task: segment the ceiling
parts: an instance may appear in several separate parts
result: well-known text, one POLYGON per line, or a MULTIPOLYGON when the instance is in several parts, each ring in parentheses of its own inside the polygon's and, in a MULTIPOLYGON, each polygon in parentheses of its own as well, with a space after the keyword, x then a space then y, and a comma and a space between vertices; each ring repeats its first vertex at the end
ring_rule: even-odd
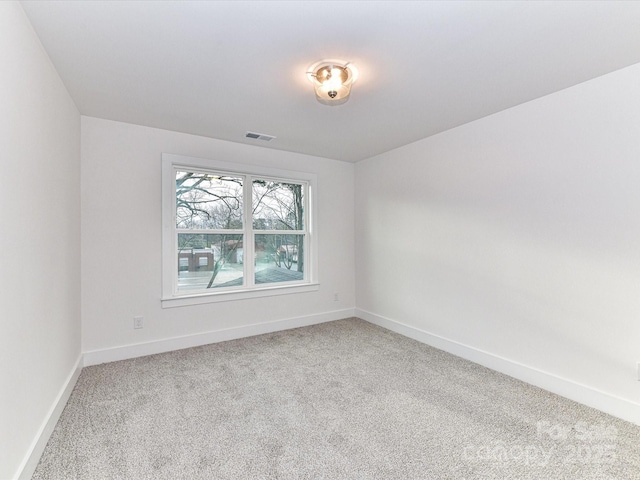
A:
POLYGON ((587 1, 418 1, 21 1, 29 19, 82 115, 91 116, 347 161, 364 159, 607 73, 640 62, 640 1, 587 1), (310 65, 322 59, 340 59, 355 63, 360 73, 347 104, 331 107, 318 103, 305 73, 310 65), (246 130, 278 137, 269 143, 244 138, 246 130))

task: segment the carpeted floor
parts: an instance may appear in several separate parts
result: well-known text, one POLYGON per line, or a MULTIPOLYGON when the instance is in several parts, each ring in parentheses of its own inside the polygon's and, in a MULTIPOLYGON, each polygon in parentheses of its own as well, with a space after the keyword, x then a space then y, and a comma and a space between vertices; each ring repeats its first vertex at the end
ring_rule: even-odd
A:
POLYGON ((39 463, 34 479, 446 479, 640 479, 640 428, 355 318, 303 328, 85 368, 39 463))

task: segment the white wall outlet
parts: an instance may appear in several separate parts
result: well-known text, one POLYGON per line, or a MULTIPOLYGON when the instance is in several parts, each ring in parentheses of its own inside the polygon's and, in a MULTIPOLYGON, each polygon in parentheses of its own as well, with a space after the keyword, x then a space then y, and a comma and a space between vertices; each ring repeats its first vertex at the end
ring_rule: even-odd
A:
POLYGON ((135 316, 133 319, 133 328, 135 329, 139 329, 143 328, 143 316, 135 316))
POLYGON ((637 380, 640 381, 640 362, 637 362, 637 380))
POLYGON ((335 302, 339 301, 339 295, 338 293, 334 293, 334 301, 337 301, 335 302))

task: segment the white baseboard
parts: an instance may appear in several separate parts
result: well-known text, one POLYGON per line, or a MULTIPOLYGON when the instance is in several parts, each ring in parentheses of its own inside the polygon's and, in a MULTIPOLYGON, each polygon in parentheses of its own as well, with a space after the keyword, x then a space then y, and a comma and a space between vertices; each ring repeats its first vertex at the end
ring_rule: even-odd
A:
POLYGON ((77 360, 72 370, 46 416, 23 461, 19 467, 15 476, 18 480, 27 480, 31 479, 49 439, 60 417, 75 386, 82 369, 82 355, 80 355, 77 360))
POLYGON ((356 308, 354 313, 357 317, 392 331, 502 373, 556 394, 630 422, 640 426, 640 404, 573 381, 467 345, 428 332, 370 312, 356 308))
POLYGON ((99 350, 84 352, 84 366, 88 366, 122 360, 198 346, 268 333, 317 324, 347 318, 354 316, 354 309, 350 308, 317 314, 243 326, 160 340, 99 350))

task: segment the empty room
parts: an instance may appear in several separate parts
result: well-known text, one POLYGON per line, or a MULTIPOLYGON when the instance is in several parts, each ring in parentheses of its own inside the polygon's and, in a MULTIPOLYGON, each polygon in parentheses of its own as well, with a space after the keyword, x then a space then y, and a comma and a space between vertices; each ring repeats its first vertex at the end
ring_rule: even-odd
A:
POLYGON ((2 148, 0 308, 0 480, 184 479, 540 479, 640 480, 640 1, 23 1, 0 1, 0 135, 2 148))

